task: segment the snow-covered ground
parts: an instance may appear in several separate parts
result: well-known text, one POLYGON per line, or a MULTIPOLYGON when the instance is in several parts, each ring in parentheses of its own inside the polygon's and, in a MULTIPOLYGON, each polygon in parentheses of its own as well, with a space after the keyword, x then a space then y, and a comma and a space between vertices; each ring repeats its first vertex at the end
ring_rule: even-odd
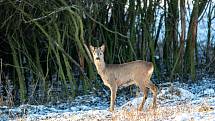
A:
POLYGON ((182 83, 176 82, 172 84, 168 83, 163 84, 159 86, 158 101, 157 99, 158 106, 155 110, 151 108, 152 97, 151 92, 145 104, 143 111, 137 111, 137 106, 141 103, 142 98, 140 93, 140 96, 132 97, 128 100, 122 94, 118 94, 117 100, 117 104, 114 112, 108 112, 109 102, 109 97, 105 96, 103 97, 99 96, 95 96, 94 94, 82 96, 77 97, 74 101, 66 103, 62 103, 55 105, 22 105, 18 107, 10 108, 4 106, 0 107, 0 121, 15 120, 37 120, 60 121, 66 120, 69 121, 83 121, 81 120, 90 121, 107 121, 111 120, 118 121, 152 121, 159 121, 163 120, 168 121, 215 121, 215 79, 206 79, 198 82, 201 83, 190 84, 190 85, 182 83))

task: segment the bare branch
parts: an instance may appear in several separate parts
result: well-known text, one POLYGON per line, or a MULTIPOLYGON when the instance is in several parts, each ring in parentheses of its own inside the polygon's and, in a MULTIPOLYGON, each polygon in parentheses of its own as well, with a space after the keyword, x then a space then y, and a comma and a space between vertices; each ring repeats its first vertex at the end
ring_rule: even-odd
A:
POLYGON ((93 59, 90 51, 89 50, 89 49, 85 43, 84 42, 84 46, 87 53, 91 61, 93 62, 93 59))
POLYGON ((116 31, 113 31, 109 29, 103 24, 96 20, 86 13, 85 13, 89 18, 101 26, 106 30, 109 32, 120 35, 120 36, 125 38, 129 38, 129 37, 120 33, 116 31))
POLYGON ((61 7, 54 11, 49 13, 50 14, 48 14, 44 16, 38 17, 40 18, 35 18, 31 20, 27 21, 24 22, 26 23, 31 23, 32 22, 41 20, 46 18, 52 15, 60 12, 68 9, 73 8, 77 10, 79 9, 77 7, 73 5, 74 6, 71 6, 61 7))

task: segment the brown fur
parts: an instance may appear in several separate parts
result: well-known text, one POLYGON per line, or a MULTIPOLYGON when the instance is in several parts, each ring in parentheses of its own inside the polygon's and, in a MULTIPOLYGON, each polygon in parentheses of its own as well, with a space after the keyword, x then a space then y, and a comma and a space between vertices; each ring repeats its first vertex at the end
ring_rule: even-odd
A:
POLYGON ((150 81, 151 76, 153 72, 154 68, 152 63, 141 60, 134 61, 126 63, 120 64, 106 64, 104 60, 104 53, 105 47, 103 44, 102 46, 97 48, 92 46, 90 46, 90 50, 93 56, 94 63, 96 67, 98 72, 102 79, 105 85, 109 87, 111 91, 111 96, 110 111, 114 111, 114 104, 116 97, 117 89, 121 87, 125 87, 134 84, 138 86, 144 94, 143 100, 139 106, 138 111, 142 110, 144 104, 147 98, 148 94, 148 89, 152 90, 153 96, 153 108, 157 107, 156 106, 157 91, 157 87, 150 81))

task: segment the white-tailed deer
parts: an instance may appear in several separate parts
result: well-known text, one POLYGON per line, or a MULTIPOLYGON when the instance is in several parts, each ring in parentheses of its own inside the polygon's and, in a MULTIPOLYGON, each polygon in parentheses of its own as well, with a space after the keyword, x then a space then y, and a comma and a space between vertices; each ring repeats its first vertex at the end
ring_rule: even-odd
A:
POLYGON ((154 68, 152 63, 140 60, 130 62, 121 64, 106 64, 104 60, 104 54, 105 46, 103 45, 100 47, 94 47, 90 45, 90 50, 93 56, 93 60, 99 75, 100 75, 105 85, 109 87, 111 92, 110 112, 114 110, 114 104, 116 97, 117 89, 120 87, 125 87, 134 84, 136 84, 144 94, 143 99, 141 103, 138 108, 139 111, 141 111, 146 100, 148 95, 148 91, 149 89, 152 91, 153 95, 153 108, 157 107, 156 106, 157 92, 157 88, 150 80, 151 76, 153 72, 154 68))

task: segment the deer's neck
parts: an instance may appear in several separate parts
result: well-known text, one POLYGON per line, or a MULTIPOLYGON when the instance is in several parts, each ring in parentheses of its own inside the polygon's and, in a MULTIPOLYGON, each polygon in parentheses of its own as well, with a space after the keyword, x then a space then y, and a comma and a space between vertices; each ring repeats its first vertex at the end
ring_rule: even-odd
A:
POLYGON ((105 68, 106 65, 104 61, 100 61, 98 62, 99 61, 95 62, 96 68, 98 72, 100 75, 104 74, 105 68))

